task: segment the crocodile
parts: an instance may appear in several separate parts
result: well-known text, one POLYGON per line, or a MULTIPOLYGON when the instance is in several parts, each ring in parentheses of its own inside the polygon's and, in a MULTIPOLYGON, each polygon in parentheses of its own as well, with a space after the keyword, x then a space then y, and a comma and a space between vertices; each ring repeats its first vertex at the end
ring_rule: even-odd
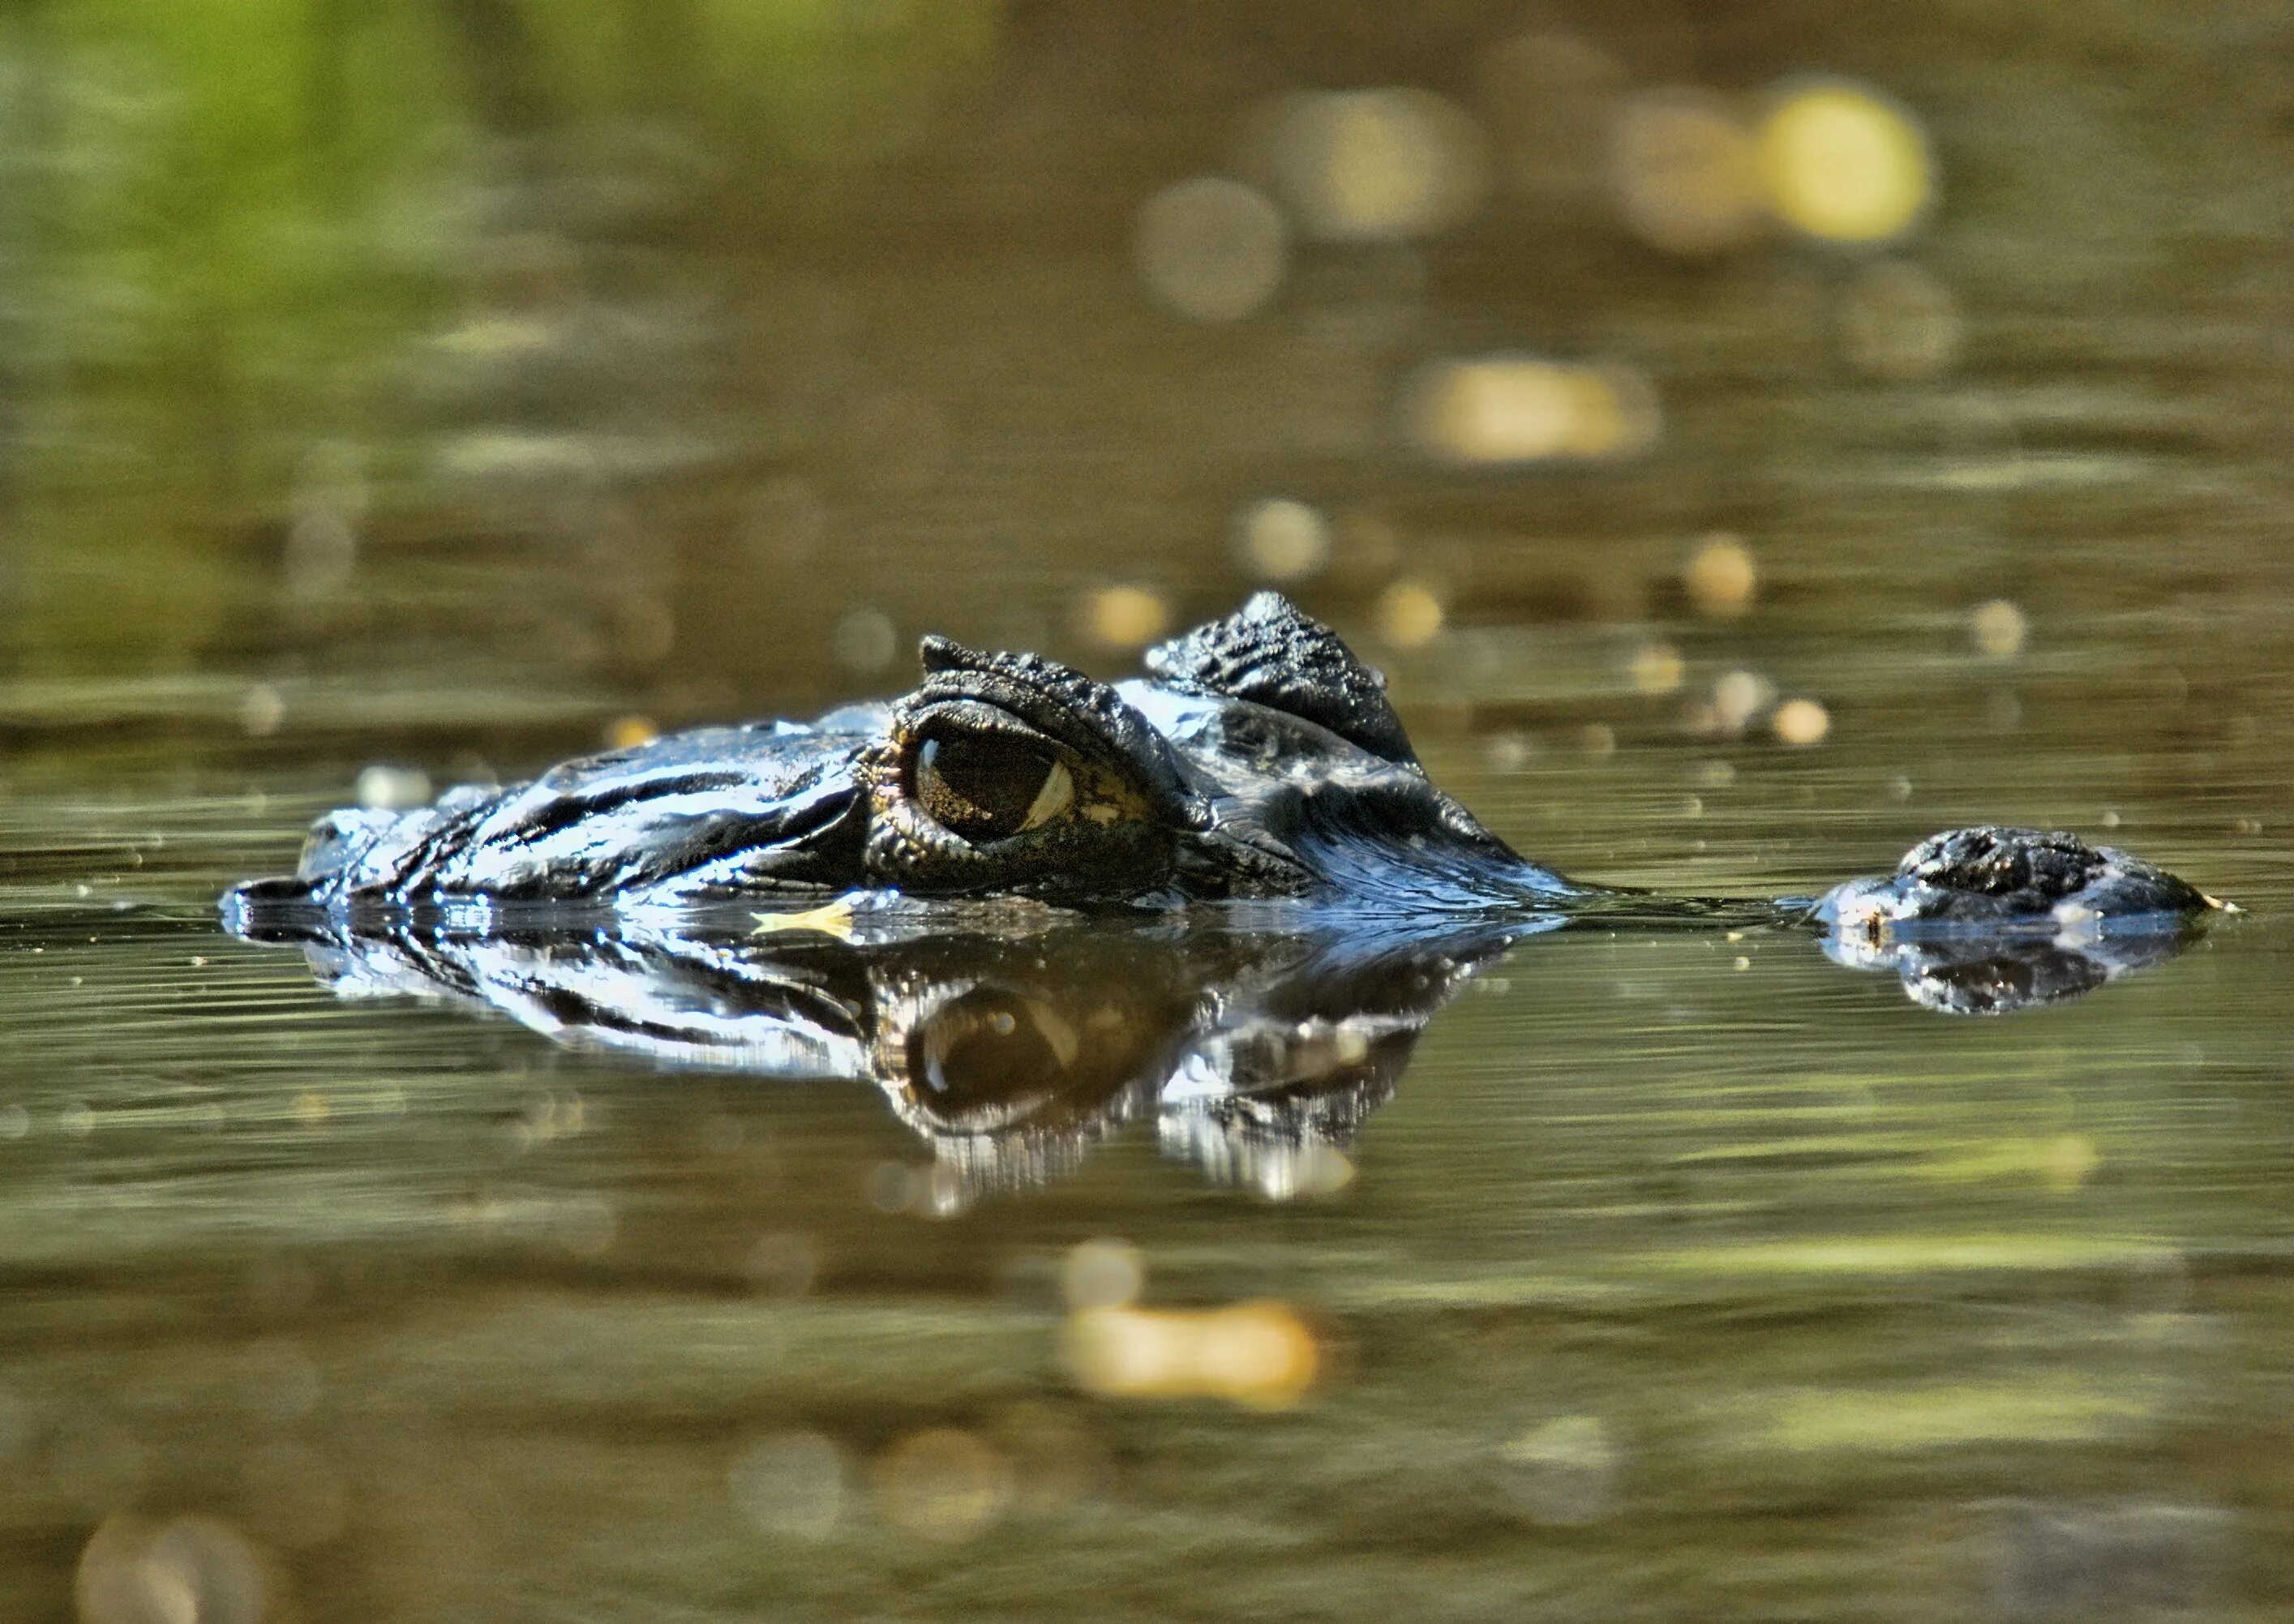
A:
POLYGON ((1888 962, 1935 940, 2176 937, 2219 903, 2151 862, 2066 833, 1989 825, 1948 831, 1919 843, 1890 874, 1851 881, 1816 897, 1698 898, 1580 883, 1519 855, 1430 780, 1387 699, 1384 678, 1279 593, 1259 592, 1239 610, 1149 651, 1143 678, 1110 686, 1037 654, 980 652, 939 636, 923 639, 921 685, 892 702, 844 706, 810 722, 704 727, 566 762, 523 784, 459 786, 416 810, 342 809, 317 822, 295 875, 241 884, 225 897, 226 921, 251 934, 294 915, 355 925, 428 913, 476 932, 600 913, 623 918, 731 904, 793 916, 818 909, 953 922, 986 907, 1158 918, 1215 907, 1232 922, 1344 921, 1350 930, 1437 932, 1472 920, 1511 919, 1541 926, 1693 923, 1812 927, 1852 962, 1888 962))

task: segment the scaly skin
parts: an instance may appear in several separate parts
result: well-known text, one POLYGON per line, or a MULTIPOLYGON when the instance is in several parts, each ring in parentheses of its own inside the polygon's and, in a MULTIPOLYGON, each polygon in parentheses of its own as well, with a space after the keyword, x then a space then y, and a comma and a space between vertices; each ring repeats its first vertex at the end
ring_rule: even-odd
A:
POLYGON ((1892 875, 1850 881, 1817 900, 1712 901, 1583 886, 1521 857, 1428 779, 1374 670, 1277 594, 1259 593, 1239 612, 1150 652, 1147 678, 1111 687, 1036 654, 980 654, 938 637, 925 640, 923 685, 888 706, 850 706, 812 723, 705 728, 564 764, 527 784, 453 789, 431 807, 395 814, 346 809, 319 822, 296 876, 241 886, 227 903, 237 920, 316 912, 344 921, 442 905, 482 919, 512 909, 640 910, 734 902, 801 911, 843 897, 908 911, 939 899, 1015 897, 1068 910, 1172 912, 1211 904, 1278 905, 1281 914, 1381 919, 1385 929, 1493 916, 1558 922, 1812 922, 1840 941, 1874 945, 1933 933, 2172 933, 2217 904, 2160 868, 2066 834, 1988 826, 1947 832, 1916 846, 1892 875))

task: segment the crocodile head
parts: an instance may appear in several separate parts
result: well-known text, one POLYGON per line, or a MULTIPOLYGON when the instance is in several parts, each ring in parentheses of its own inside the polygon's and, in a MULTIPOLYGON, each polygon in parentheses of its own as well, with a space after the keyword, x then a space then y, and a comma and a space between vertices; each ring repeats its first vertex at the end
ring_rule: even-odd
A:
POLYGON ((1571 893, 1558 875, 1524 860, 1428 779, 1384 693, 1383 678, 1278 594, 1259 593, 1238 613, 1150 652, 1145 678, 1111 686, 1035 654, 981 653, 937 637, 923 641, 922 684, 891 704, 849 706, 812 723, 702 729, 567 763, 520 787, 459 789, 411 813, 338 812, 316 825, 297 876, 240 889, 241 906, 565 903, 695 905, 733 900, 796 909, 854 891, 915 899, 1022 898, 1069 907, 1166 907, 1213 899, 1282 899, 1375 912, 1535 907, 1571 893))
POLYGON ((815 721, 700 729, 565 764, 521 786, 464 786, 413 812, 341 811, 318 823, 296 876, 239 888, 225 907, 240 922, 283 909, 357 918, 428 907, 500 922, 525 905, 623 910, 732 902, 795 913, 841 901, 954 922, 963 904, 1161 912, 1199 904, 1279 905, 1266 923, 1309 911, 1427 932, 1464 917, 1755 924, 1802 919, 1837 937, 1876 943, 1939 933, 2165 933, 2219 904, 2131 855, 2037 830, 1989 827, 1953 831, 1922 842, 1892 876, 1847 883, 1820 899, 1713 902, 1579 886, 1520 857, 1428 780, 1373 670, 1276 593, 1259 593, 1238 612, 1150 652, 1143 678, 1111 686, 1035 654, 981 653, 938 637, 923 641, 922 684, 894 702, 846 707, 815 721))

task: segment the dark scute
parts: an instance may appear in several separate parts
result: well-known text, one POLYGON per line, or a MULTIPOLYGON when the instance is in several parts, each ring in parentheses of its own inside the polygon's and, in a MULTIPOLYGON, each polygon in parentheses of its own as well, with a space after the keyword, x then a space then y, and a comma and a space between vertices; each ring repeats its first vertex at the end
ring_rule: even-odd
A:
POLYGON ((1017 833, 1054 765, 1048 756, 1012 737, 953 731, 926 739, 916 761, 915 793, 928 813, 944 826, 969 838, 994 838, 1017 833))
POLYGON ((1924 841, 1907 854, 1899 873, 1936 888, 1995 897, 2030 896, 2050 901, 2071 895, 2099 876, 2109 863, 2105 854, 2069 833, 1996 826, 1983 826, 1950 831, 1924 841))
POLYGON ((1238 613, 1149 651, 1145 668, 1158 679, 1185 693, 1243 699, 1306 719, 1388 761, 1414 766, 1417 759, 1400 722, 1385 697, 1383 675, 1358 661, 1335 632, 1303 613, 1281 594, 1265 590, 1253 596, 1238 613))

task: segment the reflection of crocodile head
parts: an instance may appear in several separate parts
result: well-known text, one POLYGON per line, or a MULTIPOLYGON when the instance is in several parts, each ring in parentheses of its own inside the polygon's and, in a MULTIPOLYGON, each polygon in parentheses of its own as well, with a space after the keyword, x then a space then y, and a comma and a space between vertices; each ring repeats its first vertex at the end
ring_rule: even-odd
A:
POLYGON ((849 938, 811 930, 624 930, 577 934, 477 933, 395 927, 360 932, 313 926, 273 938, 301 941, 316 972, 343 996, 443 994, 502 1011, 566 1044, 637 1052, 663 1062, 775 1077, 871 1080, 964 1190, 1042 1181, 1070 1171, 1094 1142, 1140 1116, 1156 1116, 1166 1149, 1200 1163, 1216 1180, 1287 1192, 1303 1162, 1344 1146, 1396 1086, 1420 1031, 1475 968, 1526 929, 1474 931, 1418 946, 1273 931, 1164 934, 1084 923, 1013 936, 980 916, 967 929, 849 938))
POLYGON ((2173 956, 2187 944, 2182 934, 2157 930, 2116 935, 2067 930, 2053 935, 1963 932, 1908 933, 1880 940, 1843 932, 1824 937, 1824 950, 1836 962, 1851 968, 1897 972, 1908 996, 1925 1008, 1949 1014, 2001 1014, 2076 998, 2113 979, 2173 956))
POLYGON ((1428 779, 1373 670, 1281 597, 1263 592, 1238 613, 1151 652, 1148 678, 1110 687, 1039 655, 979 653, 928 637, 922 686, 891 704, 848 707, 812 723, 703 729, 560 766, 527 785, 462 787, 413 812, 340 811, 316 825, 297 876, 240 887, 228 906, 242 923, 286 910, 357 922, 439 906, 483 930, 539 909, 595 908, 620 915, 730 900, 805 908, 837 898, 865 911, 991 897, 1065 908, 1170 914, 1210 906, 1267 908, 1261 923, 1307 914, 1433 921, 1562 914, 1604 922, 1801 920, 1875 938, 1938 922, 2017 928, 2099 918, 2165 930, 2214 905, 2189 886, 2136 857, 2060 835, 1990 827, 1951 832, 1918 847, 1894 876, 1843 886, 1822 903, 1704 902, 1578 885, 1519 856, 1428 779))

